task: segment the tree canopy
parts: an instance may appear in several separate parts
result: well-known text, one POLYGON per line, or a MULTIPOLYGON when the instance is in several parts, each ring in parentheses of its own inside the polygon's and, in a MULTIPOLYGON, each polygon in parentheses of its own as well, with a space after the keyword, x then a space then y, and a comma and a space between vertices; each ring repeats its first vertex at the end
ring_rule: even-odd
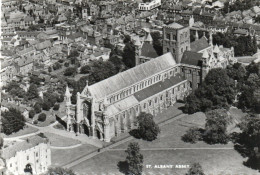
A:
POLYGON ((131 42, 127 42, 129 43, 126 43, 124 48, 122 58, 123 56, 123 60, 122 60, 127 67, 130 68, 134 67, 135 65, 135 47, 133 43, 131 42))
POLYGON ((36 85, 35 84, 31 84, 27 92, 26 97, 29 101, 30 100, 38 98, 39 96, 38 90, 36 85))
POLYGON ((225 108, 229 108, 230 104, 232 104, 235 98, 236 93, 235 90, 235 83, 233 79, 229 77, 226 70, 221 68, 217 68, 215 69, 211 69, 205 78, 205 79, 201 86, 189 95, 186 100, 185 105, 184 111, 190 113, 194 113, 199 111, 203 111, 203 112, 207 111, 211 109, 225 108))
POLYGON ((138 123, 138 129, 137 129, 139 137, 145 140, 150 141, 155 140, 157 137, 160 131, 159 126, 155 123, 153 119, 153 115, 149 113, 145 113, 143 112, 137 117, 138 123))
POLYGON ((134 142, 129 144, 127 150, 125 151, 127 154, 126 161, 128 165, 128 174, 139 175, 143 174, 142 173, 143 165, 143 156, 140 152, 140 149, 138 143, 134 142))
POLYGON ((246 56, 255 54, 257 51, 257 44, 255 36, 252 40, 251 36, 236 36, 232 34, 228 33, 226 33, 224 34, 219 32, 213 35, 213 43, 214 45, 219 44, 217 45, 222 45, 227 48, 234 47, 234 50, 235 56, 246 56))
POLYGON ((18 110, 14 108, 9 108, 9 111, 4 112, 0 115, 2 115, 2 125, 3 133, 9 135, 20 130, 21 128, 22 130, 25 125, 25 121, 24 117, 19 110, 18 110))
POLYGON ((211 144, 220 143, 227 143, 228 140, 227 129, 228 124, 231 123, 231 119, 230 118, 227 114, 227 111, 224 109, 214 109, 216 110, 208 111, 206 114, 206 120, 204 136, 204 140, 209 143, 211 144))
POLYGON ((189 169, 187 174, 185 175, 205 175, 203 171, 202 167, 199 163, 195 163, 191 165, 190 169, 189 169))
POLYGON ((76 175, 73 171, 69 169, 65 169, 60 167, 56 167, 54 168, 50 168, 48 169, 48 173, 46 174, 51 175, 58 175, 56 174, 61 175, 76 175))

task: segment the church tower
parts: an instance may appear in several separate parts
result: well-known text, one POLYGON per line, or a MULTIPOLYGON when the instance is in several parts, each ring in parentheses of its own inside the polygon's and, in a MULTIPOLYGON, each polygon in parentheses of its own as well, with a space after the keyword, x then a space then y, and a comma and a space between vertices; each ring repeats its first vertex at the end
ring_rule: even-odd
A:
POLYGON ((177 23, 171 23, 163 28, 163 52, 164 54, 170 52, 172 53, 177 63, 180 63, 183 54, 185 50, 190 50, 190 31, 189 27, 185 27, 177 23))

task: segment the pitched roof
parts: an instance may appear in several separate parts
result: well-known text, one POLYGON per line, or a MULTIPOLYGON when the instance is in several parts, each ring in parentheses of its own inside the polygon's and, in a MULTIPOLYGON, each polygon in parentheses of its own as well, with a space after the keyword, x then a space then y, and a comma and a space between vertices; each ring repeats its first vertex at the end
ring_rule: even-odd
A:
POLYGON ((142 47, 141 52, 141 56, 152 58, 154 58, 158 57, 158 55, 152 44, 148 43, 145 42, 142 47))
POLYGON ((34 136, 30 138, 28 138, 28 141, 30 142, 25 141, 19 142, 14 143, 14 144, 7 147, 3 149, 2 157, 5 159, 8 159, 15 156, 17 152, 21 151, 25 151, 26 150, 34 147, 41 143, 47 142, 46 141, 46 139, 39 136, 34 136))
POLYGON ((166 26, 168 27, 178 29, 183 28, 183 26, 177 23, 174 22, 166 26))
POLYGON ((139 102, 144 100, 154 95, 175 85, 181 82, 186 80, 185 77, 184 77, 179 74, 175 75, 177 76, 173 76, 168 79, 166 79, 150 86, 134 94, 134 96, 139 102))
POLYGON ((97 99, 103 99, 104 97, 116 92, 122 89, 130 86, 142 80, 162 71, 175 65, 176 65, 176 62, 174 58, 171 53, 167 53, 163 55, 145 63, 139 65, 133 68, 127 70, 123 72, 117 74, 109 78, 87 87, 92 95, 93 96, 97 99))
POLYGON ((38 50, 42 50, 46 48, 51 47, 52 44, 51 43, 49 40, 46 40, 46 41, 36 44, 36 49, 38 50))
POLYGON ((202 64, 202 55, 203 55, 202 53, 198 53, 193 51, 185 51, 181 60, 181 63, 191 65, 197 66, 201 66, 202 64))
POLYGON ((203 37, 197 40, 196 40, 190 44, 191 50, 192 51, 197 52, 202 50, 210 46, 208 42, 206 37, 203 36, 203 37))

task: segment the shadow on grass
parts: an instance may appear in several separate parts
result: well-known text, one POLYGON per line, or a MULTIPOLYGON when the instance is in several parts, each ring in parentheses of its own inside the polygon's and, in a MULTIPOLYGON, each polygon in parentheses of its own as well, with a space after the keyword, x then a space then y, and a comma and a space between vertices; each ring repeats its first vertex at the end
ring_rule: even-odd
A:
POLYGON ((141 137, 138 131, 138 129, 134 129, 130 131, 129 130, 129 134, 135 138, 137 139, 141 139, 141 137))
POLYGON ((183 106, 181 106, 177 108, 183 112, 183 113, 188 114, 190 113, 187 113, 186 109, 185 111, 185 105, 183 106))
POLYGON ((120 163, 119 161, 117 165, 120 172, 126 175, 128 174, 129 166, 127 162, 128 161, 120 161, 120 163))
POLYGON ((237 133, 235 132, 230 135, 231 142, 232 141, 234 144, 234 148, 242 157, 247 158, 245 157, 249 158, 247 160, 243 162, 244 165, 248 167, 259 171, 260 173, 260 152, 256 152, 254 149, 254 146, 248 141, 248 137, 246 136, 242 133, 237 133))
POLYGON ((67 125, 65 121, 63 121, 58 115, 54 115, 56 116, 56 120, 66 129, 67 129, 67 125))

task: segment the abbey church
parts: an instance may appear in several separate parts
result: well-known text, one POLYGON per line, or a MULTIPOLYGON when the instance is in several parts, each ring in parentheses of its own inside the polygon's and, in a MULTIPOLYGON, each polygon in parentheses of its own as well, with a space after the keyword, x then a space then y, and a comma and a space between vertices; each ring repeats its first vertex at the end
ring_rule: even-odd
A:
POLYGON ((136 60, 136 66, 90 86, 87 84, 83 91, 77 93, 77 105, 72 105, 70 100, 71 94, 67 86, 65 96, 66 104, 67 126, 67 130, 71 132, 77 132, 77 134, 86 134, 86 136, 99 139, 106 142, 110 142, 111 138, 119 136, 122 133, 127 132, 131 129, 137 126, 137 116, 142 112, 152 113, 155 116, 173 105, 177 100, 185 98, 189 93, 200 85, 210 69, 220 67, 225 67, 236 62, 233 48, 225 48, 222 46, 213 46, 211 33, 209 38, 203 37, 199 38, 197 32, 195 42, 190 42, 190 29, 177 23, 173 23, 163 27, 163 55, 158 57, 152 46, 152 38, 148 32, 144 41, 135 40, 136 60))

